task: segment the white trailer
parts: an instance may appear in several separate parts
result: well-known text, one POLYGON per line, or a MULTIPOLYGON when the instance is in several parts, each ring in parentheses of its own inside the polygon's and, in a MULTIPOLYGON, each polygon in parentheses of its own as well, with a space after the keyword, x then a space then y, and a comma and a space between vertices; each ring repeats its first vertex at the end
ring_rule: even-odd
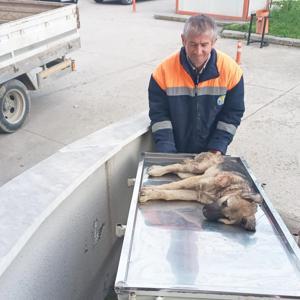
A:
POLYGON ((219 300, 245 300, 300 299, 300 252, 296 243, 260 185, 247 167, 250 176, 264 200, 257 213, 257 230, 254 234, 235 227, 204 221, 199 203, 169 203, 160 201, 138 205, 138 196, 140 185, 175 179, 170 175, 155 179, 147 178, 146 168, 153 164, 170 163, 184 159, 184 154, 172 154, 145 153, 142 160, 140 154, 153 149, 148 117, 146 112, 102 129, 61 149, 53 155, 0 187, 0 299, 11 300, 46 299, 113 300, 178 300, 214 299, 219 300), (117 272, 115 287, 118 296, 106 298, 117 272), (124 227, 119 224, 127 224, 124 239, 119 238, 124 227))
POLYGON ((76 49, 80 48, 79 25, 79 15, 77 6, 74 4, 66 4, 50 2, 11 0, 0 0, 0 131, 5 132, 13 132, 20 128, 24 122, 29 111, 30 105, 30 96, 28 91, 40 89, 47 80, 56 78, 69 72, 75 69, 75 61, 65 56, 70 52, 76 49))

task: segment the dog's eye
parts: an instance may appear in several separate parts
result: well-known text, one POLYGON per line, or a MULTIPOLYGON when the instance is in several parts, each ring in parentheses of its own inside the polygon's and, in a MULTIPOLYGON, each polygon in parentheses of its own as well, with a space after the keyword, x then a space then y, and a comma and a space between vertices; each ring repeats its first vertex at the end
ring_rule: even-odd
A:
POLYGON ((224 207, 228 207, 228 200, 224 200, 226 201, 222 202, 221 206, 224 207))

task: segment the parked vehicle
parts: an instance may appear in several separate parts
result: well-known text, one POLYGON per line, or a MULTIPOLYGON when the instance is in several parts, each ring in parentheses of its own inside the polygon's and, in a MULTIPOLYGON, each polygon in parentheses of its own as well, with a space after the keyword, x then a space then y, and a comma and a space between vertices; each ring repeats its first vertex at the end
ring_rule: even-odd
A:
POLYGON ((30 107, 30 90, 36 90, 44 86, 45 82, 58 77, 74 70, 76 65, 73 59, 65 57, 68 53, 76 49, 80 48, 79 25, 79 15, 77 6, 74 4, 67 4, 35 1, 1 0, 0 13, 0 116, 0 131, 9 133, 17 130, 22 126, 28 114, 30 107))
MULTIPOLYGON (((132 4, 133 0, 119 0, 120 3, 124 5, 128 5, 132 4)), ((104 2, 104 0, 95 0, 95 2, 100 3, 104 2)))
POLYGON ((38 0, 41 1, 54 2, 69 3, 73 3, 77 4, 78 2, 78 0, 38 0))

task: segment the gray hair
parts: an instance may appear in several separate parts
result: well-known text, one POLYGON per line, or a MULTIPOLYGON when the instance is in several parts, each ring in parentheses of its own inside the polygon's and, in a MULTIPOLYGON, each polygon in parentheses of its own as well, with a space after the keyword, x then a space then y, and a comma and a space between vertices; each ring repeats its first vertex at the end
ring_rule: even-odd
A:
POLYGON ((186 37, 188 33, 192 32, 200 34, 206 33, 207 31, 211 31, 213 40, 214 42, 217 38, 217 26, 215 22, 211 17, 204 15, 196 15, 189 18, 188 18, 184 25, 183 34, 186 37))

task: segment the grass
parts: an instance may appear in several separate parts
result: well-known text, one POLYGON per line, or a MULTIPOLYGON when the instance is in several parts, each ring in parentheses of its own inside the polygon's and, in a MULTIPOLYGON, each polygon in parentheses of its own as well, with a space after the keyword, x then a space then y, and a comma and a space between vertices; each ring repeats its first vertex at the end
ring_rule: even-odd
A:
MULTIPOLYGON (((281 37, 295 38, 300 39, 300 0, 284 0, 282 1, 274 1, 272 6, 269 21, 269 35, 281 37)), ((249 28, 249 22, 244 24, 233 24, 225 25, 224 29, 237 31, 248 32, 249 28)), ((252 25, 252 31, 255 32, 255 24, 252 25)))

